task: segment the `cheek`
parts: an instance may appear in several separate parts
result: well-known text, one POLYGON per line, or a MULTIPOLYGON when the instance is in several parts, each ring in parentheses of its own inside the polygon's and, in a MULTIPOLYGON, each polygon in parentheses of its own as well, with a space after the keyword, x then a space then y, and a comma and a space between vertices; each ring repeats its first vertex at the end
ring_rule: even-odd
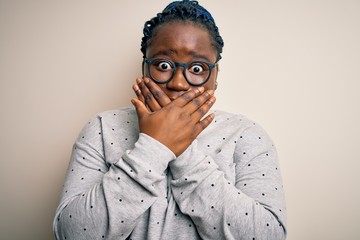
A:
POLYGON ((148 72, 148 67, 146 63, 144 61, 142 64, 142 73, 144 77, 147 76, 145 77, 149 77, 148 72))
POLYGON ((206 84, 206 86, 204 86, 206 90, 216 90, 216 86, 213 82, 212 84, 206 84))
POLYGON ((214 72, 215 74, 211 76, 211 77, 205 85, 202 86, 204 86, 206 90, 216 90, 217 86, 216 82, 217 76, 217 71, 216 73, 214 72))

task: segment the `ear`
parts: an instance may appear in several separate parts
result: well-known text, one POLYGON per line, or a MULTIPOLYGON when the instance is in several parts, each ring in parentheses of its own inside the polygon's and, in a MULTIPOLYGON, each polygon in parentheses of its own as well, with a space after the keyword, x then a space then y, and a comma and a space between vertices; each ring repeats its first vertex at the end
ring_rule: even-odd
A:
POLYGON ((145 59, 143 59, 142 64, 142 75, 144 78, 145 68, 145 59))
POLYGON ((217 90, 218 84, 217 80, 219 69, 219 65, 220 64, 216 63, 216 71, 215 82, 215 86, 214 90, 217 90))

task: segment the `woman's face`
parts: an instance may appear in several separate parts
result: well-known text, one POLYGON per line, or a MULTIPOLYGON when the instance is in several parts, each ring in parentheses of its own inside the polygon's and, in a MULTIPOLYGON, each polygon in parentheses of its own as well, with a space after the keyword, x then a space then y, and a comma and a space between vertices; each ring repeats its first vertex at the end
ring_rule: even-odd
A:
MULTIPOLYGON (((174 62, 178 62, 187 63, 196 60, 205 61, 214 64, 216 61, 216 51, 211 44, 210 36, 207 31, 196 25, 190 23, 178 22, 171 23, 160 26, 147 49, 146 54, 146 58, 167 58, 174 62)), ((184 92, 197 87, 191 85, 187 82, 183 73, 183 67, 177 67, 172 79, 168 83, 158 84, 158 85, 171 100, 175 99, 184 93, 184 92)), ((211 75, 209 79, 203 86, 206 90, 211 89, 216 90, 217 66, 211 71, 211 75)), ((144 70, 145 76, 149 75, 145 68, 144 70)))

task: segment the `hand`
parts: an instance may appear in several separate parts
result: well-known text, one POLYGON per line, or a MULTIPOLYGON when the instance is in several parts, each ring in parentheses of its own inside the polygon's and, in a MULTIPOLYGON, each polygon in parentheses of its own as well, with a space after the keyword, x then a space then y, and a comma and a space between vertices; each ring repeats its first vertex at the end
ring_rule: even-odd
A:
POLYGON ((166 146, 177 156, 184 152, 186 149, 201 132, 210 124, 214 117, 213 113, 202 119, 203 117, 213 105, 216 99, 213 95, 214 91, 210 90, 204 92, 204 88, 202 87, 188 91, 173 101, 152 113, 140 99, 132 99, 132 102, 136 109, 138 117, 140 132, 144 133, 152 137, 166 146))
POLYGON ((145 77, 144 79, 138 78, 137 77, 136 82, 133 86, 133 89, 139 100, 145 104, 149 110, 153 112, 158 110, 160 109, 171 102, 171 101, 167 95, 163 92, 159 86, 152 81, 145 77))

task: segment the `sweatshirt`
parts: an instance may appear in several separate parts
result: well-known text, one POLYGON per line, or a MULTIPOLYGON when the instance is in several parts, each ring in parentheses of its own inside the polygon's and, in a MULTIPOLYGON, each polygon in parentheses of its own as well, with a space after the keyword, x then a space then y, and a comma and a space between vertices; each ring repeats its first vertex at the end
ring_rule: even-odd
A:
POLYGON ((74 144, 59 205, 54 218, 53 230, 57 240, 72 239, 130 239, 134 240, 183 239, 242 239, 246 240, 275 239, 286 239, 286 210, 284 192, 276 149, 272 141, 265 131, 256 123, 241 115, 228 113, 221 111, 214 111, 215 117, 211 124, 202 132, 182 154, 176 157, 172 151, 158 141, 143 133, 139 133, 137 114, 133 107, 101 112, 86 123, 74 144))

